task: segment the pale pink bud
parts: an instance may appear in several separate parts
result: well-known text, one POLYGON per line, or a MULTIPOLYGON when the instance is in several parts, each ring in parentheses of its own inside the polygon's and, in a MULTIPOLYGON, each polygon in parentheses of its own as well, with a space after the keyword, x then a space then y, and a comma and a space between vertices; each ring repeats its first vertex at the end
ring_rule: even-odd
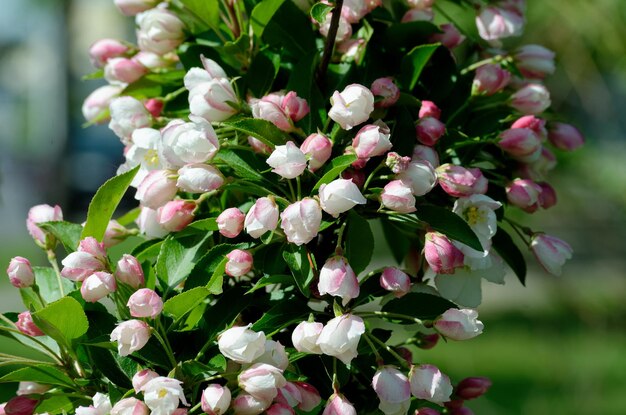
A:
POLYGON ((271 365, 263 363, 255 363, 240 373, 238 377, 238 384, 247 393, 260 400, 269 401, 273 400, 277 394, 277 389, 285 386, 286 382, 281 370, 271 365))
POLYGON ((553 206, 557 203, 557 197, 555 189, 548 183, 544 182, 538 182, 537 185, 541 187, 541 191, 539 195, 539 204, 543 209, 547 209, 553 206))
MULTIPOLYGON (((415 337, 419 340, 415 345, 421 349, 428 350, 434 348, 438 342, 440 337, 439 334, 435 333, 430 334, 418 333, 415 337)), ((412 360, 409 360, 409 363, 412 363, 412 360)))
POLYGON ((453 390, 450 379, 436 367, 432 365, 422 364, 424 365, 412 366, 409 377, 411 392, 416 398, 426 400, 438 404, 449 401, 453 390))
POLYGON ((35 324, 29 311, 25 311, 18 314, 18 319, 16 323, 15 323, 18 330, 23 333, 33 337, 38 336, 43 336, 44 334, 35 324))
POLYGON ((111 117, 109 124, 109 128, 121 139, 124 144, 130 144, 133 131, 137 129, 151 126, 152 122, 152 118, 150 114, 141 102, 134 98, 129 96, 123 96, 111 100, 109 106, 111 117))
POLYGON ((402 213, 408 213, 416 211, 415 204, 415 198, 412 193, 411 187, 403 182, 402 180, 394 180, 385 185, 381 197, 382 204, 388 209, 402 213))
POLYGON ((440 165, 440 160, 438 155, 436 151, 431 147, 419 144, 414 147, 412 155, 412 161, 418 161, 422 162, 425 161, 429 162, 434 169, 440 165))
POLYGON ((390 141, 390 129, 383 123, 378 124, 370 124, 361 128, 353 140, 352 144, 355 154, 360 158, 366 159, 372 157, 384 155, 388 151, 391 149, 392 145, 390 141))
POLYGON ((53 207, 46 204, 42 204, 31 207, 28 213, 26 224, 28 231, 35 241, 42 245, 48 245, 49 239, 51 242, 55 240, 53 236, 44 231, 36 225, 39 223, 54 221, 63 221, 63 216, 61 208, 57 205, 53 207))
POLYGON ((511 97, 510 106, 524 114, 540 114, 551 105, 550 94, 546 87, 544 85, 531 83, 523 87, 513 94, 511 97))
POLYGON ((175 120, 171 121, 161 130, 162 136, 162 145, 160 153, 162 157, 169 165, 168 167, 179 167, 188 164, 199 163, 203 163, 213 158, 219 149, 220 145, 216 134, 210 123, 199 117, 191 116, 190 119, 194 122, 185 122, 181 120, 175 120))
POLYGON ((144 51, 140 51, 132 57, 133 59, 140 63, 148 69, 153 70, 170 69, 177 64, 178 60, 178 56, 174 54, 160 55, 152 52, 144 51))
POLYGON ((143 392, 145 404, 151 409, 151 415, 163 414, 162 415, 173 414, 181 402, 186 406, 189 406, 186 400, 182 386, 182 382, 176 379, 167 377, 157 377, 146 384, 143 392))
POLYGON ((557 161, 554 155, 547 147, 543 147, 540 154, 539 159, 529 164, 522 164, 520 167, 520 175, 521 177, 539 181, 545 179, 550 171, 556 167, 557 161))
POLYGON ((23 288, 32 286, 35 282, 35 277, 29 260, 19 256, 12 258, 7 269, 8 276, 12 285, 17 288, 23 288))
POLYGON ((124 15, 129 16, 133 16, 137 14, 150 9, 156 7, 160 0, 114 0, 114 2, 117 7, 124 15))
POLYGON ((280 342, 271 340, 267 340, 264 349, 265 349, 263 354, 255 360, 255 363, 265 363, 284 371, 288 367, 289 363, 289 358, 285 350, 285 348, 280 342))
POLYGON ((358 415, 354 407, 351 402, 346 399, 342 394, 333 394, 328 400, 322 415, 358 415))
POLYGON ((282 99, 281 108, 286 115, 294 122, 299 121, 307 115, 310 111, 307 101, 303 98, 298 97, 296 92, 290 90, 282 99))
POLYGON ((288 179, 292 179, 302 174, 306 168, 307 161, 304 153, 290 140, 286 145, 276 146, 274 150, 266 160, 267 164, 273 167, 272 171, 284 178, 288 179))
POLYGON ((437 182, 437 174, 428 161, 414 161, 409 164, 407 168, 397 176, 403 183, 409 187, 415 196, 423 196, 433 189, 437 182))
POLYGON ((51 389, 51 386, 28 381, 23 381, 18 383, 18 389, 16 392, 17 395, 41 394, 42 394, 51 389))
POLYGON ((429 42, 435 43, 438 42, 448 49, 453 49, 461 44, 466 38, 458 29, 454 24, 450 23, 445 23, 440 26, 440 30, 444 33, 435 33, 429 37, 429 42))
POLYGON ((35 399, 24 396, 17 396, 12 398, 4 405, 3 412, 9 415, 33 415, 35 408, 39 405, 40 401, 39 399, 35 399))
POLYGON ((138 399, 133 397, 122 399, 116 403, 110 411, 110 415, 146 415, 150 414, 150 410, 146 404, 138 399))
POLYGON ((411 158, 407 156, 401 156, 395 152, 388 152, 385 162, 386 166, 390 168, 395 174, 400 173, 406 170, 409 166, 411 158))
POLYGON ((238 236, 243 229, 245 216, 238 208, 228 208, 221 213, 216 219, 216 223, 217 223, 220 234, 228 238, 234 238, 238 236))
POLYGON ((110 116, 108 113, 104 117, 105 111, 108 111, 111 101, 119 96, 124 87, 116 85, 105 85, 94 90, 85 100, 81 109, 85 120, 89 122, 99 123, 103 123, 110 120, 110 116))
POLYGON ((166 170, 153 170, 147 175, 138 187, 136 192, 135 199, 139 200, 142 205, 153 209, 157 209, 173 199, 177 192, 177 179, 173 172, 166 170))
POLYGON ((537 210, 539 206, 539 197, 542 190, 540 186, 530 180, 524 179, 516 179, 506 187, 507 199, 511 204, 520 208, 529 213, 531 213, 537 210))
POLYGON ((149 369, 145 369, 138 372, 133 376, 132 381, 133 388, 137 394, 138 393, 143 390, 144 386, 151 380, 159 376, 158 373, 149 369))
POLYGON ((481 38, 490 41, 508 37, 521 35, 524 25, 524 15, 513 9, 501 8, 490 6, 482 8, 476 18, 476 24, 481 38))
POLYGON ((172 51, 185 40, 184 27, 184 23, 173 13, 166 9, 160 8, 153 8, 137 15, 136 22, 138 27, 137 34, 137 41, 140 49, 162 55, 172 51))
POLYGON ((472 86, 472 94, 477 95, 481 94, 489 96, 494 94, 504 89, 509 83, 511 79, 511 73, 508 71, 502 68, 497 64, 487 64, 479 67, 476 71, 472 86))
POLYGON ((455 197, 467 197, 473 194, 482 194, 486 193, 488 185, 488 181, 483 175, 479 168, 473 168, 467 169, 461 166, 449 164, 445 164, 438 167, 436 171, 439 184, 444 190, 448 194, 455 197))
POLYGON ((110 273, 99 271, 85 278, 80 289, 83 299, 88 302, 96 302, 105 297, 116 290, 117 287, 114 276, 110 273))
POLYGON ((355 126, 366 121, 374 109, 374 96, 371 91, 362 85, 356 84, 350 84, 341 92, 335 91, 330 101, 332 106, 328 114, 331 119, 339 124, 344 130, 349 130, 355 126))
POLYGON ((320 295, 331 294, 329 295, 340 297, 344 306, 352 299, 358 297, 360 290, 359 284, 356 275, 347 261, 345 257, 339 256, 333 256, 327 260, 321 269, 319 275, 318 290, 320 295))
POLYGON ((376 371, 372 381, 372 386, 380 401, 379 409, 385 414, 392 415, 402 406, 410 403, 411 393, 409 379, 401 372, 397 369, 391 366, 383 366, 376 371))
POLYGON ((371 86, 371 91, 375 96, 383 98, 375 103, 375 107, 387 108, 394 105, 400 97, 400 90, 391 77, 382 77, 384 78, 379 78, 374 81, 371 86))
POLYGON ((168 231, 163 228, 158 222, 157 217, 157 211, 149 208, 140 206, 141 210, 139 217, 136 220, 140 233, 145 236, 149 239, 156 238, 161 238, 168 234, 168 231))
POLYGON ((178 200, 168 202, 157 210, 157 219, 161 226, 165 229, 172 232, 177 232, 183 229, 193 221, 194 217, 194 212, 197 206, 194 201, 178 200))
POLYGON ((357 23, 375 7, 370 6, 369 2, 361 0, 345 0, 341 12, 341 16, 346 19, 351 24, 357 23))
POLYGON ((476 310, 470 309, 459 309, 451 308, 446 311, 436 319, 433 325, 437 331, 447 338, 454 340, 465 340, 473 338, 482 333, 484 326, 480 320, 477 320, 478 314, 476 310))
POLYGON ((322 352, 317 342, 317 340, 323 328, 323 324, 316 322, 309 322, 303 321, 297 325, 292 334, 292 342, 295 348, 300 352, 315 354, 321 354, 322 352))
POLYGON ((80 252, 84 252, 89 254, 99 261, 104 264, 107 260, 107 256, 104 244, 92 237, 86 237, 80 241, 77 251, 80 252))
POLYGON ((554 52, 540 45, 530 44, 532 45, 525 45, 517 49, 514 55, 516 66, 525 77, 536 79, 544 79, 547 75, 555 73, 555 64, 554 60, 555 56, 554 52))
POLYGON ((90 275, 97 271, 101 271, 105 269, 105 263, 88 252, 77 251, 70 254, 62 260, 63 269, 61 271, 61 275, 73 281, 82 281, 90 275))
POLYGON ((160 99, 154 98, 152 98, 147 100, 144 104, 145 107, 152 116, 156 118, 160 116, 162 112, 164 105, 164 101, 160 99))
POLYGON ((437 232, 429 232, 426 234, 424 250, 425 258, 432 270, 437 274, 454 274, 455 268, 464 266, 464 254, 449 240, 447 236, 437 232))
POLYGON ((348 168, 341 173, 340 178, 347 180, 351 180, 358 188, 362 188, 364 184, 366 179, 365 174, 362 170, 357 170, 353 168, 348 168))
POLYGON ((584 139, 580 131, 571 125, 558 122, 549 124, 549 128, 548 139, 552 145, 561 150, 568 151, 572 151, 580 147, 584 144, 584 139))
POLYGON ((522 117, 521 117, 512 124, 511 127, 512 129, 527 128, 531 130, 539 137, 541 141, 545 141, 547 137, 547 131, 545 127, 546 122, 544 119, 538 118, 532 115, 527 115, 522 117))
POLYGON ((289 406, 285 404, 281 403, 276 403, 267 409, 266 414, 269 415, 295 415, 295 411, 289 406))
POLYGON ((362 58, 367 44, 364 38, 351 38, 335 44, 335 49, 338 53, 342 55, 342 61, 360 61, 362 58))
POLYGON ((109 248, 118 244, 122 242, 128 235, 128 230, 118 222, 115 220, 110 220, 105 231, 103 239, 103 244, 105 248, 109 248))
POLYGON ((291 119, 278 104, 272 102, 265 97, 259 100, 254 100, 250 102, 250 107, 254 118, 262 119, 270 122, 280 129, 286 132, 294 131, 293 121, 291 119))
POLYGON ((334 217, 338 217, 340 213, 346 212, 358 204, 365 204, 366 200, 361 193, 356 185, 352 180, 337 179, 329 183, 322 185, 319 190, 320 204, 323 210, 334 217))
POLYGON ((417 122, 416 127, 416 132, 418 141, 425 145, 430 146, 434 146, 440 138, 444 135, 446 130, 445 126, 442 122, 435 118, 431 117, 423 117, 417 122))
POLYGON ((317 236, 321 224, 322 216, 322 211, 318 202, 312 198, 305 198, 300 201, 294 203, 288 206, 281 214, 281 227, 284 231, 288 241, 299 246, 307 243, 317 236))
POLYGON ((225 414, 229 407, 231 402, 231 393, 228 387, 217 384, 209 384, 202 393, 201 402, 201 407, 203 412, 210 415, 221 415, 225 414))
POLYGON ((419 118, 431 117, 432 118, 439 119, 441 115, 441 111, 435 103, 431 101, 425 100, 421 102, 421 106, 418 114, 419 118))
POLYGON ((307 412, 311 411, 319 405, 321 401, 321 397, 317 389, 313 385, 303 382, 297 381, 293 382, 299 390, 301 397, 302 398, 298 407, 300 410, 307 412))
POLYGON ((570 245, 564 241, 553 236, 542 233, 537 233, 532 236, 530 246, 533 253, 537 260, 546 271, 554 275, 561 275, 561 269, 567 259, 571 259, 573 251, 570 245))
POLYGON ((264 411, 271 405, 271 401, 263 400, 257 398, 245 393, 241 393, 232 400, 232 407, 234 415, 259 415, 264 411))
POLYGON ((499 136, 498 146, 514 158, 524 162, 529 162, 536 161, 540 156, 542 147, 540 138, 530 128, 512 128, 502 132, 499 136))
POLYGON ((121 57, 116 57, 108 60, 104 68, 104 77, 108 82, 113 84, 117 83, 128 84, 135 82, 149 71, 140 63, 133 59, 121 57))
POLYGON ((211 78, 227 78, 227 75, 223 68, 215 61, 211 59, 207 58, 203 55, 200 55, 200 57, 203 67, 207 73, 211 78))
POLYGON ((410 291, 411 283, 408 275, 396 267, 386 267, 383 271, 380 277, 380 286, 386 290, 392 292, 396 298, 402 297, 410 291))
POLYGON ((189 90, 189 102, 191 114, 202 118, 209 122, 218 122, 226 120, 239 111, 233 107, 228 103, 236 104, 238 99, 233 88, 228 79, 222 78, 215 78, 201 83, 189 90))
POLYGON ((224 177, 218 169, 211 165, 200 163, 198 164, 189 164, 178 170, 178 178, 176 182, 176 185, 180 190, 191 193, 203 193, 218 189, 224 184, 224 177))
POLYGON ((143 271, 141 265, 134 256, 127 254, 123 254, 122 258, 118 261, 115 276, 119 281, 132 287, 137 288, 144 285, 145 280, 143 271))
MULTIPOLYGON (((254 137, 250 136, 248 136, 248 142, 254 152, 261 154, 269 154, 272 152, 272 148, 266 144, 262 141, 254 137)), ((302 150, 302 151, 306 153, 306 151, 302 150)))
POLYGON ((326 136, 316 133, 308 136, 300 146, 300 150, 309 158, 309 162, 308 166, 309 170, 313 172, 320 168, 325 163, 326 163, 331 156, 332 150, 332 143, 326 136))
MULTIPOLYGON (((150 336, 150 328, 147 323, 139 320, 129 320, 121 323, 113 330, 110 337, 110 341, 118 343, 118 353, 122 356, 126 356, 144 347, 148 341, 150 336)), ((143 386, 145 387, 150 382, 148 382, 143 386)))
POLYGON ((402 23, 412 22, 419 21, 427 21, 432 22, 434 18, 433 10, 429 8, 425 9, 415 8, 411 8, 404 14, 401 20, 402 23))
POLYGON ((407 2, 411 8, 417 8, 422 9, 431 8, 435 5, 435 0, 407 0, 407 2))
POLYGON ((160 296, 153 290, 146 288, 142 288, 133 293, 128 300, 127 305, 129 307, 131 316, 143 318, 154 318, 160 314, 163 308, 163 302, 160 296))
POLYGON ((276 229, 278 222, 279 210, 274 200, 267 197, 263 197, 258 199, 245 216, 244 226, 247 233, 254 238, 259 238, 268 231, 272 231, 276 229))
POLYGON ((348 365, 357 355, 358 344, 361 336, 365 331, 365 326, 361 317, 350 314, 345 314, 334 318, 327 322, 319 336, 317 342, 324 354, 335 357, 341 360, 344 364, 348 365))
POLYGON ((91 62, 95 67, 100 68, 104 66, 109 59, 121 56, 129 51, 129 47, 120 41, 113 39, 100 39, 91 46, 89 50, 89 54, 91 62))
POLYGON ((464 379, 459 382, 456 388, 455 394, 459 397, 465 400, 475 399, 485 394, 488 390, 491 387, 492 383, 490 379, 485 377, 469 377, 464 379))
POLYGON ((226 257, 228 260, 225 267, 225 273, 232 277, 239 277, 244 275, 250 272, 252 268, 253 262, 253 258, 249 251, 244 250, 236 249, 227 254, 226 257))
POLYGON ((292 408, 298 406, 302 401, 302 395, 298 387, 295 383, 287 381, 284 387, 278 389, 278 393, 274 401, 274 402, 283 404, 292 408))
MULTIPOLYGON (((335 43, 340 43, 347 40, 351 37, 352 33, 352 28, 350 23, 343 16, 339 18, 339 23, 338 28, 335 39, 335 43)), ((332 16, 333 13, 327 13, 325 20, 320 26, 319 30, 321 34, 327 38, 330 27, 332 16)))
POLYGON ((250 363, 265 353, 265 346, 266 338, 263 332, 256 332, 250 329, 251 324, 247 326, 241 326, 233 327, 221 333, 218 337, 218 346, 221 353, 228 358, 238 363, 250 363))

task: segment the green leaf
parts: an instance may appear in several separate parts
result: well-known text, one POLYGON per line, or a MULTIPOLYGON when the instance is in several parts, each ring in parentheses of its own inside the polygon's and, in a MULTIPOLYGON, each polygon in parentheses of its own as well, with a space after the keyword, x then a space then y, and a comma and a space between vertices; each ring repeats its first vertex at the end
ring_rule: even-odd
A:
POLYGON ((417 46, 410 51, 402 60, 401 67, 400 81, 404 88, 409 90, 413 90, 420 76, 422 71, 435 51, 441 44, 427 44, 417 46))
MULTIPOLYGON (((56 273, 51 267, 33 267, 36 283, 40 292, 40 294, 47 303, 53 302, 63 297, 61 294, 56 273)), ((71 292, 74 288, 74 283, 66 278, 61 278, 61 283, 63 287, 63 292, 66 293, 71 292)))
POLYGON ((327 4, 321 3, 317 3, 312 6, 310 13, 311 17, 321 24, 325 22, 326 16, 333 8, 333 6, 327 4))
POLYGON ((52 415, 58 414, 73 413, 74 411, 74 405, 67 396, 51 396, 45 395, 44 400, 40 402, 36 409, 36 413, 41 414, 46 413, 52 415))
POLYGON ((239 74, 243 69, 243 68, 249 64, 250 52, 250 38, 246 33, 242 33, 235 41, 228 41, 222 47, 216 48, 219 52, 224 62, 233 67, 239 74))
POLYGON ((170 235, 162 244, 156 264, 156 271, 158 279, 168 287, 172 289, 187 278, 196 264, 202 256, 211 241, 211 232, 203 235, 170 235))
POLYGON ((262 317, 252 326, 252 330, 257 331, 263 331, 268 334, 275 333, 292 324, 295 322, 303 321, 310 312, 311 311, 305 302, 301 301, 296 301, 296 297, 291 297, 293 298, 277 302, 279 303, 263 313, 262 317))
POLYGON ((136 207, 136 208, 130 210, 115 220, 123 226, 127 226, 135 222, 135 221, 139 216, 141 212, 141 208, 140 207, 136 207))
POLYGON ((101 186, 96 193, 91 202, 88 209, 87 219, 81 235, 81 239, 91 236, 101 242, 108 224, 114 212, 137 172, 140 166, 138 166, 131 170, 110 179, 101 186))
POLYGON ((412 138, 416 135, 415 123, 410 111, 405 106, 400 106, 398 109, 395 125, 393 127, 391 135, 391 140, 394 150, 395 151, 402 155, 411 155, 414 147, 414 141, 412 138))
POLYGON ((69 346, 73 340, 78 338, 87 332, 89 326, 87 317, 80 303, 72 297, 65 297, 50 304, 44 308, 32 314, 33 319, 36 325, 46 334, 58 342, 69 346))
POLYGON ((286 0, 264 0, 257 5, 253 10, 250 21, 254 34, 260 37, 263 35, 263 32, 270 21, 274 15, 280 7, 286 0))
POLYGON ((265 182, 265 178, 245 160, 242 152, 237 152, 233 150, 225 149, 220 149, 214 160, 223 162, 233 169, 235 174, 241 178, 254 181, 265 182))
POLYGON ((205 218, 207 219, 198 220, 191 223, 187 228, 193 229, 197 229, 203 231, 218 231, 218 226, 216 222, 216 218, 205 218))
POLYGON ((525 286, 525 282, 527 270, 526 262, 522 253, 509 234, 505 230, 499 227, 492 239, 493 246, 496 251, 511 268, 518 278, 521 284, 525 286))
POLYGON ((277 74, 280 67, 280 55, 260 52, 255 56, 251 64, 246 77, 247 83, 249 88, 255 97, 261 97, 270 91, 277 74))
POLYGON ((401 298, 392 300, 383 306, 382 311, 392 313, 403 314, 422 319, 433 319, 440 315, 447 310, 451 308, 458 308, 455 304, 445 299, 432 294, 420 293, 409 293, 401 298))
POLYGON ((210 294, 210 291, 204 287, 196 287, 196 288, 186 291, 171 298, 165 302, 163 309, 164 312, 172 316, 176 320, 181 318, 204 301, 210 294))
MULTIPOLYGON (((131 380, 127 373, 122 368, 119 361, 115 359, 114 354, 117 355, 117 351, 113 351, 103 348, 93 345, 95 346, 88 346, 91 358, 95 367, 114 384, 123 388, 131 388, 132 384, 131 380)), ((119 357, 122 359, 129 359, 125 357, 119 357)))
POLYGON ((357 156, 353 154, 348 155, 344 155, 336 157, 331 161, 330 165, 326 167, 325 172, 318 182, 314 186, 313 190, 317 190, 322 184, 327 184, 334 180, 347 168, 355 161, 357 160, 357 156))
POLYGON ((214 29, 218 28, 220 20, 219 13, 220 9, 218 0, 181 0, 181 2, 193 15, 204 23, 210 28, 214 29))
POLYGON ((228 261, 228 258, 224 257, 217 266, 213 272, 210 279, 206 286, 210 293, 217 295, 222 293, 223 291, 222 287, 223 283, 223 278, 225 271, 225 267, 228 261))
POLYGON ((394 223, 383 218, 381 221, 381 227, 387 243, 390 249, 392 255, 398 264, 401 264, 408 253, 410 249, 410 242, 407 237, 397 230, 396 226, 394 223))
POLYGON ((216 303, 206 309, 200 324, 203 326, 204 333, 207 337, 206 341, 210 342, 214 341, 217 335, 224 330, 232 325, 233 322, 242 311, 250 305, 250 301, 243 301, 244 288, 236 286, 224 292, 221 296, 217 297, 216 303))
POLYGON ((348 215, 344 238, 345 244, 345 255, 351 267, 357 275, 364 270, 368 266, 372 256, 374 248, 374 238, 368 221, 352 210, 350 210, 348 215))
POLYGON ((54 235, 64 246, 67 253, 73 253, 77 248, 79 243, 82 230, 83 229, 81 225, 63 221, 52 221, 50 222, 39 223, 38 226, 54 235))
POLYGON ((278 274, 280 275, 266 275, 259 279, 253 287, 246 292, 246 294, 249 294, 260 289, 269 285, 278 284, 289 284, 293 281, 293 277, 289 275, 284 275, 278 274))
POLYGON ((224 121, 221 124, 228 126, 247 135, 255 137, 271 147, 284 144, 289 140, 288 136, 271 122, 262 119, 248 118, 237 118, 224 121))
MULTIPOLYGON (((225 257, 225 255, 235 249, 248 249, 253 244, 249 243, 241 243, 239 244, 221 244, 213 247, 203 256, 199 260, 191 272, 185 284, 185 289, 188 290, 195 287, 205 286, 206 289, 211 283, 211 279, 222 263, 225 257)), ((212 283, 216 283, 215 279, 212 283)))
POLYGON ((431 228, 478 251, 483 251, 483 248, 477 236, 465 220, 448 209, 436 206, 425 205, 418 207, 417 214, 418 219, 429 224, 431 228))
POLYGON ((384 34, 384 39, 387 46, 391 49, 409 49, 418 43, 419 38, 423 39, 435 33, 441 33, 441 30, 433 23, 425 21, 414 21, 416 22, 411 22, 395 24, 389 27, 384 34))
POLYGON ((47 385, 68 386, 73 386, 74 382, 65 373, 54 367, 46 365, 40 365, 38 366, 28 367, 19 369, 0 378, 0 383, 15 382, 28 381, 35 382, 47 385))
POLYGON ((163 240, 147 240, 138 245, 132 250, 131 255, 135 256, 140 263, 157 257, 159 253, 164 242, 163 240))
POLYGON ((310 293, 309 286, 314 277, 314 272, 310 265, 307 254, 307 250, 305 246, 297 246, 290 243, 282 252, 283 259, 284 259, 291 271, 297 286, 304 296, 309 297, 310 293))
POLYGON ((313 50, 307 55, 300 59, 294 66, 291 72, 286 89, 291 91, 295 91, 299 97, 306 99, 312 111, 298 123, 304 130, 308 134, 315 133, 320 126, 324 125, 327 119, 326 103, 328 102, 315 81, 315 76, 320 56, 317 50, 313 50))

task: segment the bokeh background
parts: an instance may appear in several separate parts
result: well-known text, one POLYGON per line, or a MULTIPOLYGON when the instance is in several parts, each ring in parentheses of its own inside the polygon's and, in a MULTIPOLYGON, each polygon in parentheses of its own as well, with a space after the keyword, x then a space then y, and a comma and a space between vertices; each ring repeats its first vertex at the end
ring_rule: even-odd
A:
MULTIPOLYGON (((524 36, 513 43, 539 43, 557 52, 557 72, 547 80, 555 108, 580 128, 588 140, 585 148, 572 154, 559 153, 560 166, 552 181, 559 192, 559 204, 551 210, 537 212, 531 219, 533 229, 542 229, 570 242, 576 254, 559 279, 543 273, 530 259, 530 272, 525 289, 512 275, 504 286, 484 286, 484 302, 479 311, 486 326, 485 335, 464 343, 449 342, 419 355, 457 379, 470 375, 491 377, 494 385, 487 396, 469 404, 478 415, 520 415, 590 413, 608 415, 626 414, 626 153, 626 0, 528 0, 528 21, 524 36)), ((25 215, 30 206, 41 203, 62 205, 66 220, 83 222, 88 202, 98 186, 114 173, 121 160, 120 142, 105 126, 82 128, 81 102, 88 93, 99 85, 99 81, 80 81, 83 76, 93 71, 86 54, 90 44, 103 36, 133 40, 133 21, 119 14, 110 0, 2 0, 0 7, 0 265, 4 267, 15 254, 28 257, 33 263, 43 265, 45 260, 25 230, 25 215)), ((0 312, 22 310, 19 296, 6 279, 0 278, 0 312)), ((0 401, 6 400, 15 390, 0 386, 0 401)), ((12 346, 0 338, 0 349, 12 346)))

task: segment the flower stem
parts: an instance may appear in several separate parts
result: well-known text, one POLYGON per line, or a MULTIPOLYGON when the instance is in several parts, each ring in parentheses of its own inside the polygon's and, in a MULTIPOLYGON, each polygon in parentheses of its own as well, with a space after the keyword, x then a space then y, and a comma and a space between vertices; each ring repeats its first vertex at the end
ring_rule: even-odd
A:
POLYGON ((404 358, 395 351, 388 345, 369 333, 365 333, 365 336, 370 338, 370 340, 372 340, 381 346, 385 348, 385 350, 391 354, 401 365, 407 368, 409 367, 409 365, 405 358, 404 358))
POLYGON ((155 320, 155 324, 158 328, 151 330, 157 339, 161 344, 164 348, 169 360, 172 365, 172 368, 175 368, 177 364, 173 351, 166 336, 165 337, 161 336, 160 331, 164 332, 163 327, 160 322, 158 316, 155 320))
POLYGON ((332 56, 336 37, 339 25, 341 12, 343 4, 343 0, 337 0, 334 8, 332 11, 332 16, 327 38, 326 41, 322 58, 316 74, 316 82, 319 84, 325 76, 332 56))
POLYGON ((61 297, 64 297, 65 295, 62 282, 62 278, 60 270, 57 261, 56 255, 52 249, 48 250, 47 251, 47 258, 49 262, 54 270, 57 277, 57 282, 58 284, 61 297))

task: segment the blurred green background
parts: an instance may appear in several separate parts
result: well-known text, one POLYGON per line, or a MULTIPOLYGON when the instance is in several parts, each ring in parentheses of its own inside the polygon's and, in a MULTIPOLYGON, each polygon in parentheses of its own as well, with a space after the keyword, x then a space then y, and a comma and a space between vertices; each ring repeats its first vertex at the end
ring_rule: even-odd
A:
MULTIPOLYGON (((468 404, 478 415, 589 413, 615 415, 626 414, 626 271, 626 162, 626 117, 622 115, 626 106, 626 0, 528 0, 528 21, 524 36, 510 44, 539 43, 557 52, 557 72, 546 81, 552 93, 553 107, 584 132, 588 142, 584 149, 572 154, 558 154, 560 165, 552 181, 558 191, 559 204, 551 210, 538 212, 530 218, 532 227, 568 240, 576 252, 559 279, 545 274, 529 258, 530 272, 525 289, 512 276, 505 286, 485 285, 480 317, 486 325, 485 334, 471 341, 442 343, 432 350, 420 352, 419 359, 435 364, 457 381, 466 376, 489 376, 495 384, 487 396, 468 404)), ((43 265, 45 260, 29 238, 24 225, 27 208, 38 203, 61 204, 67 220, 82 222, 91 195, 104 180, 114 174, 121 157, 121 144, 105 127, 81 128, 80 106, 85 96, 99 84, 95 81, 81 82, 80 78, 92 70, 86 54, 90 43, 103 37, 132 39, 132 22, 115 11, 111 0, 2 0, 0 18, 0 217, 3 221, 0 242, 0 264, 6 264, 15 255, 27 256, 35 264, 43 265)), ((6 279, 0 278, 0 312, 22 310, 19 296, 6 279)), ((0 386, 0 402, 10 398, 15 389, 0 386)), ((0 351, 13 347, 0 338, 0 351)))

